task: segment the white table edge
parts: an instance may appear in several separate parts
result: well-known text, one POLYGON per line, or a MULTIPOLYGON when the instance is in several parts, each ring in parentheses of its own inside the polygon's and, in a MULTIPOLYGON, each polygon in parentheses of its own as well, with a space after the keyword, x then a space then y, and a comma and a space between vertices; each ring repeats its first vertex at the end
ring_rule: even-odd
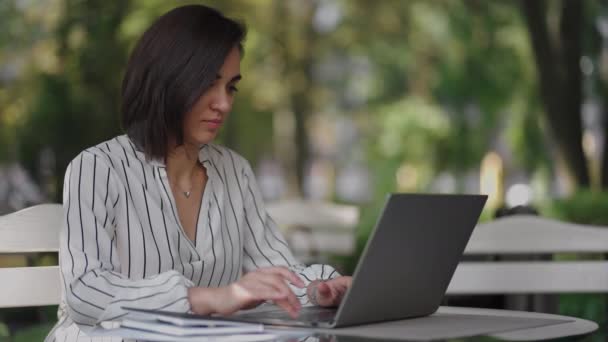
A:
POLYGON ((449 314, 493 315, 498 316, 508 316, 537 318, 560 319, 570 321, 565 323, 539 327, 537 328, 523 329, 494 334, 489 335, 497 338, 514 341, 544 340, 583 335, 592 333, 599 328, 598 324, 592 321, 575 317, 544 313, 535 312, 494 309, 473 308, 469 307, 459 307, 441 306, 436 313, 449 314))

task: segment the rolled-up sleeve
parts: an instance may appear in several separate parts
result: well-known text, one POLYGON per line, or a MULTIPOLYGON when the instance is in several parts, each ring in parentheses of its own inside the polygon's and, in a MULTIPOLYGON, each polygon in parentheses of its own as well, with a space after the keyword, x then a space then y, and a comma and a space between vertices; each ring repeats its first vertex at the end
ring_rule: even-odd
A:
POLYGON ((103 321, 116 319, 129 314, 122 307, 133 307, 151 309, 163 309, 186 312, 190 307, 187 296, 188 287, 193 286, 192 282, 176 271, 168 271, 141 279, 131 279, 122 273, 120 259, 117 255, 117 245, 115 239, 115 230, 122 228, 115 226, 118 202, 127 198, 122 198, 114 171, 103 156, 84 151, 71 162, 66 172, 63 191, 64 219, 61 233, 59 259, 68 313, 74 322, 84 325, 94 325, 103 321))

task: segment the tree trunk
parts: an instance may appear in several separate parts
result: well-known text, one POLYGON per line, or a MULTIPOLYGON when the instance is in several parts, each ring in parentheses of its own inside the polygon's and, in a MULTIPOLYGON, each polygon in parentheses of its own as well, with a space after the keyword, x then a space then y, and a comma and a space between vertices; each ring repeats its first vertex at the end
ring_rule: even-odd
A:
POLYGON ((576 0, 563 0, 559 33, 555 38, 550 32, 547 21, 547 7, 545 1, 539 0, 530 1, 522 0, 521 4, 531 40, 532 47, 538 71, 541 97, 551 132, 567 165, 578 186, 589 187, 590 179, 588 168, 582 145, 582 121, 581 116, 582 94, 582 80, 579 62, 582 54, 581 39, 581 34, 583 19, 583 2, 576 0))
POLYGON ((310 144, 306 125, 313 107, 310 93, 312 80, 312 67, 314 63, 314 48, 316 36, 311 24, 314 11, 314 4, 307 2, 291 3, 279 0, 276 4, 280 19, 283 24, 279 34, 281 56, 284 62, 283 77, 287 95, 286 105, 291 109, 280 115, 293 115, 293 140, 289 145, 294 147, 291 155, 281 159, 290 161, 294 164, 286 168, 295 173, 291 179, 295 178, 296 186, 295 193, 302 195, 307 164, 310 158, 310 144), (298 5, 298 13, 294 13, 294 7, 298 5), (299 24, 288 25, 297 21, 299 24), (296 31, 300 27, 304 31, 296 31))

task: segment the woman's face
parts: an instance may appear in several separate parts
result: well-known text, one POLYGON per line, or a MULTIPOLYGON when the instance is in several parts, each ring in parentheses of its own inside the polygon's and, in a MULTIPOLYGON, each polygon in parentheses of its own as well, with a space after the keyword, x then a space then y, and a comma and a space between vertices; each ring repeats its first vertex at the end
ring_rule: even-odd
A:
POLYGON ((217 135, 221 126, 226 119, 231 109, 235 94, 237 90, 236 85, 241 78, 240 71, 240 52, 235 46, 227 56, 212 85, 197 101, 190 112, 185 115, 184 122, 184 142, 190 144, 200 146, 213 140, 217 135))

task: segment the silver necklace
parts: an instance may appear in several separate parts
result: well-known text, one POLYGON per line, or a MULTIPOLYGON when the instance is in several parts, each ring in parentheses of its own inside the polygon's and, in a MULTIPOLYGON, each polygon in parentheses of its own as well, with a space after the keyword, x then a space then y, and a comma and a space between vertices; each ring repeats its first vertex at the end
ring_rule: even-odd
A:
MULTIPOLYGON (((192 192, 193 186, 191 186, 191 188, 187 191, 185 191, 181 189, 179 189, 182 194, 187 198, 189 198, 192 192)), ((200 166, 202 166, 203 165, 199 162, 196 163, 200 166)))
POLYGON ((181 193, 187 198, 189 198, 192 193, 192 192, 194 185, 193 183, 189 190, 185 191, 183 189, 179 189, 179 186, 178 188, 181 193))

